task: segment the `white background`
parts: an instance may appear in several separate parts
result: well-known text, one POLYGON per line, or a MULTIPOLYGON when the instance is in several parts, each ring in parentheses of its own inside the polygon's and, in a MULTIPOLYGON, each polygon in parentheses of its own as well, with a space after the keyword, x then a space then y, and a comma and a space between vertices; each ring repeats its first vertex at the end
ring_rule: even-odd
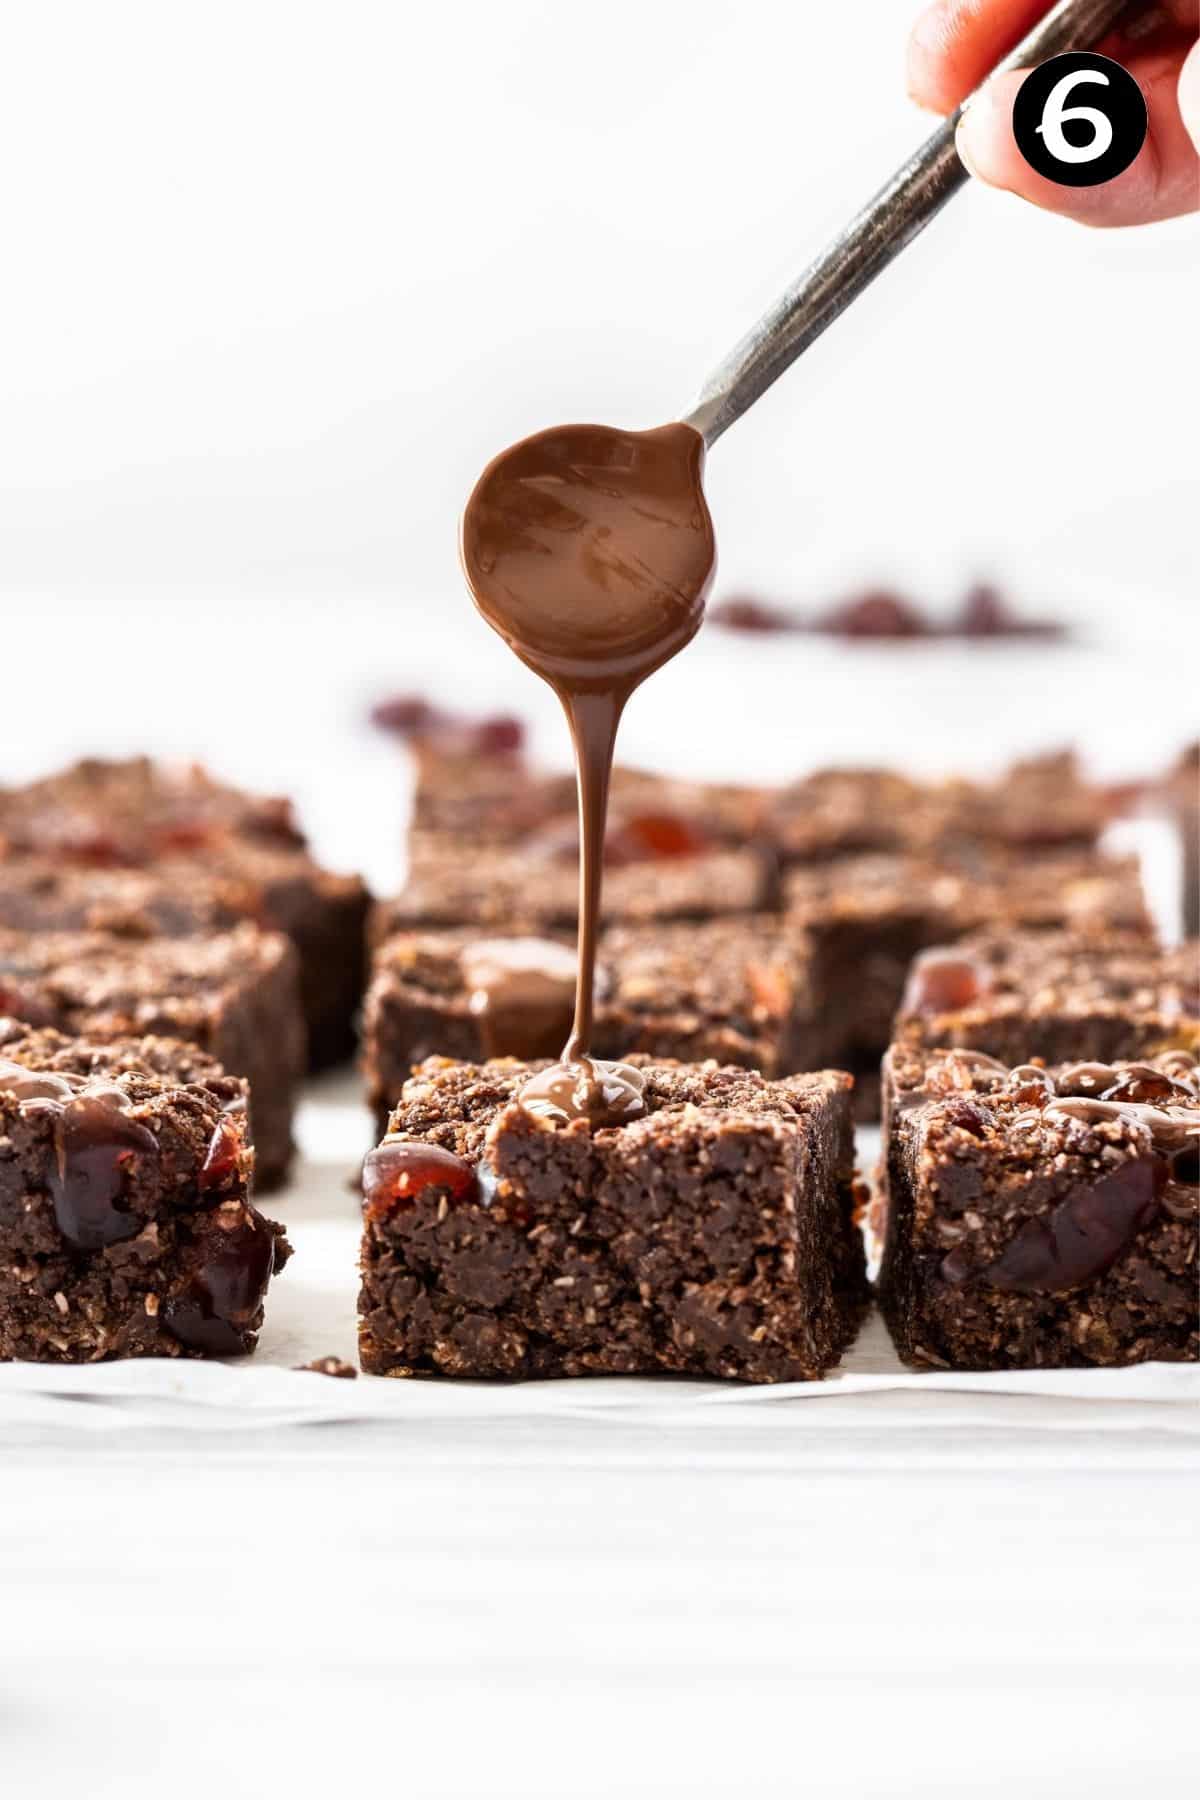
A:
MULTIPOLYGON (((398 764, 361 724, 368 699, 397 687, 531 710, 546 752, 562 755, 551 705, 469 613, 455 563, 456 514, 482 461, 521 432, 573 416, 647 426, 683 410, 709 366, 926 129, 902 89, 909 0, 822 7, 771 0, 298 3, 51 3, 7 8, 0 73, 0 583, 5 619, 3 779, 87 750, 162 748, 301 794, 328 855, 392 878, 403 802, 398 764)), ((31 1423, 5 1442, 0 1719, 16 1793, 343 1793, 370 1786, 405 1795, 1109 1794, 1180 1785, 1195 1687, 1194 1455, 1170 1430, 1134 1423, 1115 1445, 1084 1430, 1027 1441, 993 1415, 966 1440, 951 1423, 877 1442, 868 1401, 852 1429, 784 1419, 750 1435, 662 1433, 582 1421, 568 1428, 338 1427, 205 1442, 113 1431, 65 1441, 31 1423)), ((856 652, 706 635, 630 709, 626 753, 708 771, 779 775, 834 758, 984 767, 1015 749, 1075 740, 1106 773, 1160 765, 1196 727, 1196 224, 1099 237, 975 191, 964 196, 713 453, 709 480, 724 586, 817 605, 875 579, 947 607, 972 575, 996 575, 1028 609, 1072 616, 1079 648, 856 652)))
MULTIPOLYGON (((916 0, 857 0, 851 9, 757 0, 510 1, 506 5, 217 0, 207 6, 58 3, 9 9, 0 77, 0 417, 0 575, 7 604, 5 659, 32 672, 6 698, 41 709, 37 735, 12 729, 6 757, 15 771, 73 746, 158 744, 303 793, 342 861, 361 861, 375 788, 346 781, 344 757, 372 754, 355 730, 370 696, 413 685, 535 712, 548 750, 562 754, 551 700, 470 615, 457 568, 456 524, 464 496, 487 456, 525 430, 580 415, 644 426, 678 413, 746 325, 928 129, 903 90, 903 43, 916 0)), ((776 775, 841 756, 955 765, 1074 737, 1107 769, 1162 760, 1195 728, 1198 230, 1190 220, 1125 234, 1092 234, 983 191, 962 197, 715 450, 708 471, 726 592, 749 587, 816 607, 874 579, 947 607, 974 574, 997 576, 1027 610, 1073 615, 1089 647, 1081 675, 1020 651, 832 658, 804 642, 747 646, 713 631, 630 707, 625 754, 776 775), (980 716, 982 667, 1001 697, 980 716), (686 721, 669 747, 663 718, 686 721)))

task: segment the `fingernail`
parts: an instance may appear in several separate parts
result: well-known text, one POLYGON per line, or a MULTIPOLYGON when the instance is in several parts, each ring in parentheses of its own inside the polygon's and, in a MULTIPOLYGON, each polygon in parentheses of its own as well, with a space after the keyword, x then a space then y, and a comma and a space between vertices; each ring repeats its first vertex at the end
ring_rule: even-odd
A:
POLYGON ((964 109, 956 133, 956 148, 961 159, 971 174, 983 182, 1002 188, 1009 186, 1008 151, 1012 142, 1012 110, 1015 96, 1028 71, 1002 71, 997 73, 978 90, 964 109))
POLYGON ((955 136, 955 146, 958 157, 968 172, 973 178, 982 179, 971 154, 965 126, 965 115, 960 119, 955 136))
POLYGON ((969 98, 962 111, 955 137, 957 153, 970 174, 980 180, 988 180, 987 167, 991 160, 988 150, 996 128, 996 103, 990 87, 986 85, 969 98))

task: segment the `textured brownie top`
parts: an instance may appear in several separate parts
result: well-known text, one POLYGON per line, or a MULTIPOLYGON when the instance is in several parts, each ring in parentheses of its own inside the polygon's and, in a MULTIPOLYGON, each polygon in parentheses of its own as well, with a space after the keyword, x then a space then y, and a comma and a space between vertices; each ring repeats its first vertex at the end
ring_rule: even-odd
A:
POLYGON ((445 748, 418 740, 412 746, 417 768, 412 820, 417 830, 467 838, 473 842, 503 846, 520 841, 552 821, 568 816, 575 803, 574 777, 569 773, 542 773, 531 768, 519 752, 445 748))
POLYGON ((296 960, 288 938, 244 924, 220 935, 132 940, 100 933, 24 933, 0 929, 0 1014, 9 1013, 35 1024, 135 1036, 165 1028, 183 1037, 204 1031, 239 992, 296 960))
POLYGON ((78 889, 47 887, 45 897, 55 911, 42 923, 31 910, 50 864, 105 872, 96 887, 97 905, 124 929, 141 914, 158 929, 192 929, 193 914, 201 926, 224 919, 258 917, 265 907, 281 911, 312 893, 333 899, 363 894, 361 878, 327 872, 311 859, 286 798, 252 796, 217 782, 196 764, 177 768, 136 757, 125 761, 84 760, 50 778, 0 792, 0 889, 16 896, 7 904, 0 896, 0 913, 10 924, 85 924, 94 916, 85 905, 83 875, 78 889), (144 868, 153 870, 154 886, 124 886, 115 879, 116 870, 144 868))
POLYGON ((244 915, 218 882, 193 863, 174 880, 157 870, 83 867, 55 862, 44 856, 0 856, 0 926, 26 931, 106 931, 134 937, 173 936, 228 927, 244 915))
POLYGON ((304 852, 237 837, 207 847, 201 854, 161 856, 152 869, 57 863, 45 856, 0 856, 0 925, 23 930, 97 930, 144 937, 218 931, 247 919, 292 928, 325 904, 365 905, 366 891, 360 877, 324 870, 304 852))
POLYGON ((0 792, 0 842, 10 850, 40 853, 102 865, 138 865, 173 852, 202 850, 229 833, 293 848, 304 846, 287 799, 249 795, 217 782, 199 765, 175 767, 135 757, 124 761, 84 760, 48 778, 0 792))
MULTIPOLYGON (((729 1019, 749 1024, 780 1015, 790 1004, 796 951, 792 932, 773 915, 753 915, 691 924, 615 925, 602 934, 597 971, 597 1001, 600 1008, 647 1015, 693 1013, 708 1019, 729 1019)), ((404 987, 419 995, 466 1001, 471 993, 470 951, 486 940, 474 926, 435 932, 406 932, 386 940, 377 954, 375 981, 404 987)), ((573 1002, 573 982, 564 996, 573 1002)))
MULTIPOLYGON (((573 773, 536 771, 512 753, 446 753, 427 745, 418 745, 414 822, 419 831, 434 831, 500 847, 522 842, 551 854, 573 855, 577 836, 577 796, 573 773)), ((729 784, 703 783, 617 765, 610 781, 608 855, 610 864, 661 854, 745 843, 757 832, 767 797, 761 791, 729 784)))
MULTIPOLYGON (((1142 1062, 1081 1062, 1046 1065, 1039 1059, 1013 1067, 981 1052, 936 1048, 897 1043, 888 1052, 890 1080, 903 1110, 927 1101, 944 1102, 966 1093, 985 1097, 994 1116, 991 1125, 1024 1120, 1024 1130, 1053 1125, 1056 1130, 1070 1118, 1092 1122, 1110 1117, 1136 1122, 1144 1115, 1128 1107, 1145 1107, 1144 1121, 1161 1127, 1163 1119, 1151 1118, 1151 1111, 1182 1116, 1195 1111, 1200 1100, 1200 1063, 1194 1053, 1179 1048, 1142 1062)), ((1186 1121, 1189 1132, 1200 1133, 1200 1113, 1186 1121)))
POLYGON ((949 838, 958 835, 1007 845, 1028 847, 1085 846, 1095 843, 1107 821, 1107 804, 1102 790, 1085 781, 1073 752, 1061 751, 1015 763, 1000 779, 991 784, 960 781, 947 783, 940 793, 947 812, 940 832, 949 838))
POLYGON ((1074 928, 1093 929, 1104 926, 1149 933, 1151 929, 1137 857, 1113 857, 1093 851, 1046 853, 1030 860, 1016 851, 979 860, 965 880, 962 915, 981 926, 999 918, 1035 928, 1064 924, 1074 928))
POLYGON ((7 1136, 6 1120, 23 1104, 37 1104, 36 1098, 22 1098, 15 1068, 63 1078, 68 1085, 93 1084, 110 1085, 126 1096, 131 1110, 158 1137, 169 1139, 175 1170, 200 1167, 206 1161, 219 1125, 226 1119, 237 1120, 236 1144, 229 1144, 231 1158, 244 1175, 252 1163, 243 1142, 243 1118, 247 1089, 244 1081, 226 1074, 219 1063, 189 1044, 161 1037, 128 1038, 99 1043, 68 1036, 51 1028, 34 1028, 9 1018, 0 1018, 0 1138, 7 1136))
POLYGON ((0 1061, 19 1063, 29 1067, 87 1076, 97 1073, 130 1075, 157 1084, 158 1088, 195 1085, 207 1089, 224 1109, 234 1105, 246 1094, 246 1083, 242 1079, 227 1074, 216 1060, 188 1042, 152 1035, 94 1042, 47 1027, 39 1027, 8 1017, 0 1017, 0 1061))
MULTIPOLYGON (((1107 819, 1102 791, 1085 782, 1070 752, 1019 762, 995 782, 922 782, 883 768, 825 768, 778 789, 696 781, 617 766, 610 782, 609 862, 632 860, 678 843, 692 849, 771 844, 790 862, 823 862, 835 857, 876 851, 938 853, 962 842, 1038 849, 1094 844, 1107 819)), ((535 772, 519 755, 481 750, 444 753, 434 745, 417 745, 418 770, 414 820, 419 831, 429 830, 500 847, 518 842, 568 854, 575 844, 576 794, 572 774, 535 772)))
POLYGON ((794 1001, 799 947, 795 932, 777 918, 755 915, 690 924, 646 927, 617 925, 603 935, 601 953, 608 981, 600 996, 602 1012, 627 1014, 632 1020, 669 1017, 728 1024, 750 1037, 786 1017, 794 1001))
POLYGON ((1106 821, 1103 795, 1083 780, 1073 755, 1064 752, 1016 764, 993 784, 961 780, 927 784, 882 769, 836 769, 817 772, 782 789, 772 799, 767 812, 767 827, 788 860, 804 862, 864 851, 920 851, 937 854, 961 840, 1025 847, 1081 846, 1094 842, 1106 821))
POLYGON ((832 857, 860 852, 901 850, 936 834, 933 823, 922 828, 922 819, 930 804, 930 791, 904 776, 883 769, 827 769, 812 774, 772 794, 766 813, 766 828, 788 860, 822 862, 832 857))
POLYGON ((1068 925, 1087 929, 1105 926, 1150 932, 1137 859, 1105 857, 1093 852, 1046 855, 1032 859, 996 852, 954 860, 905 855, 845 858, 820 868, 797 868, 784 877, 785 908, 803 921, 887 918, 890 914, 920 910, 935 920, 944 919, 948 936, 1001 921, 1034 928, 1068 925))
POLYGON ((969 935, 950 946, 925 952, 914 963, 897 1027, 899 1035, 952 1032, 957 1022, 966 1028, 976 1019, 1009 1015, 1038 1020, 1069 1019, 1106 1012, 1159 1021, 1165 1034, 1177 1030, 1182 1047, 1200 1042, 1200 944, 1194 942, 1166 953, 1137 932, 988 932, 969 935))
MULTIPOLYGON (((377 935, 414 925, 453 925, 469 923, 510 926, 535 925, 573 931, 578 909, 578 872, 573 860, 493 850, 476 850, 442 838, 419 837, 414 841, 410 874, 403 894, 380 907, 377 935)), ((763 904, 767 878, 762 861, 756 852, 719 851, 636 860, 605 872, 604 913, 608 919, 639 920, 693 918, 757 910, 763 904)))
POLYGON ((199 892, 212 895, 214 905, 226 913, 291 930, 316 906, 366 903, 366 888, 361 876, 325 869, 304 850, 245 837, 227 837, 208 846, 198 858, 164 857, 155 867, 163 879, 186 891, 200 870, 199 892))
POLYGON ((847 921, 885 921, 894 915, 917 913, 957 919, 969 886, 962 874, 913 855, 870 854, 845 857, 829 863, 794 869, 784 876, 784 906, 795 922, 804 924, 847 921))
POLYGON ((731 783, 702 782, 626 767, 615 768, 610 789, 611 837, 615 842, 609 852, 636 856, 640 842, 651 855, 664 845, 669 850, 674 835, 685 852, 689 845, 738 847, 762 835, 770 791, 731 783))
MULTIPOLYGON (((558 1136, 592 1135, 608 1140, 627 1136, 642 1144, 648 1135, 669 1138, 673 1122, 703 1112, 706 1117, 733 1124, 750 1119, 788 1129, 840 1096, 847 1100, 853 1084, 849 1076, 833 1070, 770 1081, 755 1072, 710 1063, 686 1064, 633 1055, 627 1061, 641 1072, 644 1112, 633 1122, 593 1131, 584 1119, 575 1122, 558 1136)), ((525 1128, 529 1117, 514 1102, 530 1075, 549 1065, 502 1059, 474 1066, 434 1056, 416 1068, 390 1121, 389 1136, 432 1142, 474 1164, 482 1159, 489 1130, 498 1119, 501 1127, 517 1118, 525 1128)))

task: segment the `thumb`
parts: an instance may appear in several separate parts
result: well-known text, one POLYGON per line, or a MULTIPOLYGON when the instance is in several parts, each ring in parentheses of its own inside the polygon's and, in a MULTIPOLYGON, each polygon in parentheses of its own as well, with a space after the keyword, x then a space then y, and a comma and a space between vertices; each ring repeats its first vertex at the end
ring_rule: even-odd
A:
POLYGON ((995 75, 969 104, 955 134, 959 155, 970 172, 988 185, 1011 192, 1042 209, 1095 226, 1113 227, 1147 222, 1193 208, 1195 204, 1195 152, 1180 121, 1176 73, 1165 71, 1149 84, 1142 80, 1150 114, 1150 132, 1134 163, 1111 180, 1092 187, 1063 186, 1037 173, 1021 155, 1012 128, 1013 102, 1029 71, 1016 71, 995 75), (1180 161, 1187 162, 1189 179, 1180 180, 1180 161), (1170 168, 1164 168, 1163 152, 1169 152, 1170 168))

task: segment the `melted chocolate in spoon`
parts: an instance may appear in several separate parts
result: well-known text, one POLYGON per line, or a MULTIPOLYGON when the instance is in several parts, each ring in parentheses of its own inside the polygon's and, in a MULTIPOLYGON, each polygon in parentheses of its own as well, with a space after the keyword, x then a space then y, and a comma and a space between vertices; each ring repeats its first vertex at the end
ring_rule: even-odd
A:
POLYGON ((580 814, 580 915, 574 1023, 558 1069, 544 1072, 529 1089, 530 1110, 556 1124, 587 1116, 595 1125, 635 1116, 640 1108, 640 1077, 618 1065, 597 1065, 589 1055, 608 787, 616 732, 625 703, 639 684, 687 644, 698 629, 715 568, 715 537, 701 484, 705 443, 693 427, 679 423, 641 433, 593 425, 565 426, 527 438, 492 461, 471 494, 462 525, 462 562, 478 609, 523 661, 554 688, 566 712, 575 750, 580 814))

